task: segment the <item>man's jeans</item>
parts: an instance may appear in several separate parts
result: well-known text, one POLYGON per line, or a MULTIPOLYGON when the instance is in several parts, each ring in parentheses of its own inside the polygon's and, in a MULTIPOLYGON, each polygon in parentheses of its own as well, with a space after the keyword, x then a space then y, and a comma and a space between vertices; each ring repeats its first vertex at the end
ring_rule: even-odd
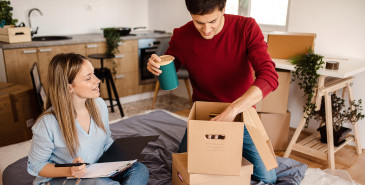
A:
MULTIPOLYGON (((251 138, 246 128, 247 127, 244 127, 244 131, 243 146, 242 156, 254 165, 254 169, 252 177, 253 180, 262 181, 266 183, 271 183, 275 184, 277 179, 276 173, 274 168, 273 170, 267 171, 263 162, 251 138)), ((185 131, 185 134, 180 144, 178 152, 180 153, 187 152, 187 131, 185 131)))

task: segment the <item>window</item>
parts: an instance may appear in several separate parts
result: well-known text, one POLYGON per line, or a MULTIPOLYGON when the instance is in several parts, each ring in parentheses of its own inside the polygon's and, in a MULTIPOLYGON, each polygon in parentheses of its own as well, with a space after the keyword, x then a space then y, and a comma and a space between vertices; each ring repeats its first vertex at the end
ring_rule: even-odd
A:
POLYGON ((255 18, 256 21, 264 32, 273 31, 287 31, 288 14, 289 0, 227 0, 226 9, 226 14, 237 14, 241 15, 255 18))
POLYGON ((239 0, 227 0, 226 2, 226 6, 225 13, 228 14, 238 15, 239 5, 239 0))

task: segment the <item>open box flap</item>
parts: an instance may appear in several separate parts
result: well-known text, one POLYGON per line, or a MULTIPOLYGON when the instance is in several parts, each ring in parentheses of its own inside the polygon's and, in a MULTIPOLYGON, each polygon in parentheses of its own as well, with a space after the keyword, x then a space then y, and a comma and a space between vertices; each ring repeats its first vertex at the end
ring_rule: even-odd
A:
POLYGON ((251 107, 247 111, 243 112, 243 119, 246 127, 256 147, 259 154, 260 155, 267 170, 270 170, 278 167, 275 154, 273 150, 271 142, 269 138, 255 109, 251 107))

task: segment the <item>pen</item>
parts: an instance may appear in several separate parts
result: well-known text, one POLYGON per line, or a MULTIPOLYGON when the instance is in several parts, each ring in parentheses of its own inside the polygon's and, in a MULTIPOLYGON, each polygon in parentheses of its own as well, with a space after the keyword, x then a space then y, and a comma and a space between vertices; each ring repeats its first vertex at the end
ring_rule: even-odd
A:
POLYGON ((89 165, 89 163, 66 163, 64 164, 55 164, 55 167, 69 167, 80 166, 84 164, 87 165, 89 165))

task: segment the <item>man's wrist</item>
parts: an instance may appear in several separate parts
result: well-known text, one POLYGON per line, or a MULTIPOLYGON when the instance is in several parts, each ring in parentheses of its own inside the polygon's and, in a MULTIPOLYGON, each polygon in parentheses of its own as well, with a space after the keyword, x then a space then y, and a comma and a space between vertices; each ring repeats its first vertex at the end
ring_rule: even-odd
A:
POLYGON ((234 113, 235 116, 242 112, 242 108, 240 106, 239 107, 237 103, 233 102, 230 107, 229 107, 231 112, 234 113))

